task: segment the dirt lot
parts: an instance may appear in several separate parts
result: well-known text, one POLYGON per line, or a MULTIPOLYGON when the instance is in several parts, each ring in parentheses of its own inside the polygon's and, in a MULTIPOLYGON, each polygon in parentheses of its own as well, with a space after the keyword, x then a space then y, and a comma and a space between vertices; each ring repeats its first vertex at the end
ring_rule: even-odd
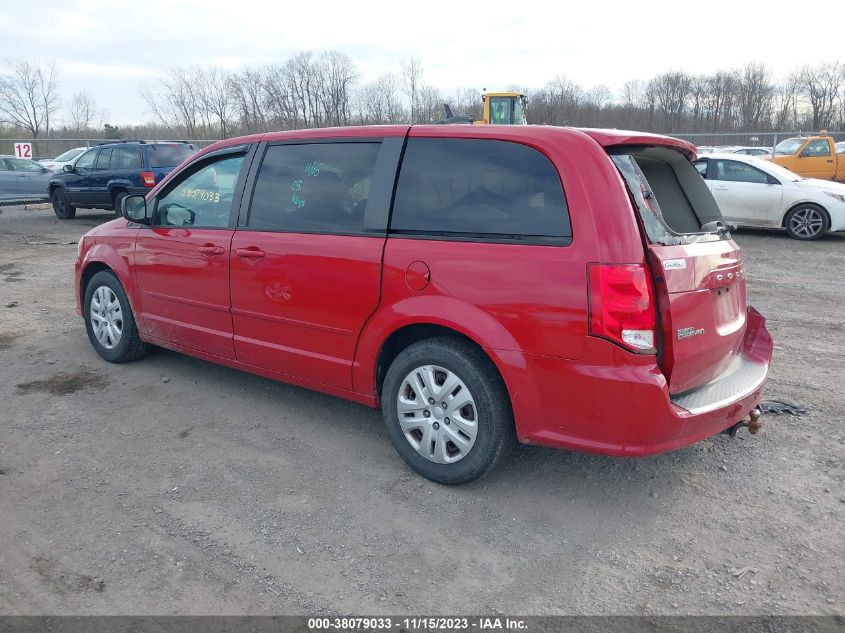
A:
POLYGON ((52 212, 5 207, 0 218, 0 614, 361 613, 678 614, 845 613, 845 448, 843 370, 845 355, 845 235, 804 245, 777 234, 743 232, 737 238, 744 250, 752 303, 766 315, 776 339, 776 356, 767 395, 807 405, 805 417, 769 416, 760 436, 716 437, 676 453, 641 460, 611 459, 524 446, 489 478, 460 488, 441 487, 412 475, 389 445, 376 411, 162 350, 135 364, 112 366, 97 358, 73 309, 72 270, 78 237, 110 215, 83 211, 75 221, 58 222, 52 212))

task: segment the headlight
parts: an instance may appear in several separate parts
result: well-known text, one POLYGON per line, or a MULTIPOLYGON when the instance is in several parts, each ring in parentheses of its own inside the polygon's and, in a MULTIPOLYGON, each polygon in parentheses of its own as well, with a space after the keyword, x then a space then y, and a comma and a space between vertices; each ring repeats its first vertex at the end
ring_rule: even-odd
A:
POLYGON ((78 251, 78 256, 81 254, 82 246, 84 240, 84 236, 80 238, 77 245, 78 251))
POLYGON ((830 192, 825 191, 824 193, 829 196, 833 198, 842 203, 845 203, 845 194, 842 194, 830 192))

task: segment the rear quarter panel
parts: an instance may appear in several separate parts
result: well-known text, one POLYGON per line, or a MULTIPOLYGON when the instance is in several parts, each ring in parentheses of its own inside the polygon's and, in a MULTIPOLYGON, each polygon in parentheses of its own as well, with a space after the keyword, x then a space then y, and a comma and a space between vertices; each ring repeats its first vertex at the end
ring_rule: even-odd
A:
POLYGON ((502 373, 513 400, 521 353, 569 359, 582 358, 587 330, 587 263, 600 261, 642 263, 644 259, 642 240, 620 176, 602 147, 587 135, 574 130, 533 126, 507 126, 484 128, 464 126, 412 127, 410 137, 487 138, 516 142, 531 146, 546 155, 558 170, 567 200, 573 236, 569 246, 547 246, 389 237, 385 246, 381 303, 362 331, 353 368, 353 382, 356 392, 374 393, 378 355, 386 339, 399 328, 416 323, 439 324, 460 331, 486 349, 502 373), (414 291, 405 283, 405 270, 414 261, 424 261, 430 269, 430 283, 423 291, 414 291))

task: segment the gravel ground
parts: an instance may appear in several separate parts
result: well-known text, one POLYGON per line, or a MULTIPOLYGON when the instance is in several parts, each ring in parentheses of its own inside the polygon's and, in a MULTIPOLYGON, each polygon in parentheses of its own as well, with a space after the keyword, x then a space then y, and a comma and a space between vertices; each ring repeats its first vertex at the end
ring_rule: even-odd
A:
POLYGON ((751 303, 768 316, 777 351, 766 396, 807 405, 805 417, 768 416, 759 436, 716 437, 680 451, 647 459, 615 459, 524 446, 487 479, 457 488, 442 487, 412 475, 387 442, 377 411, 162 350, 137 363, 119 366, 103 363, 91 348, 73 306, 72 267, 80 234, 111 217, 107 212, 80 211, 76 221, 57 221, 51 211, 4 207, 0 221, 0 614, 484 613, 559 614, 845 614, 845 491, 842 369, 845 236, 832 236, 815 243, 796 243, 777 233, 743 232, 736 236, 745 253, 751 303))

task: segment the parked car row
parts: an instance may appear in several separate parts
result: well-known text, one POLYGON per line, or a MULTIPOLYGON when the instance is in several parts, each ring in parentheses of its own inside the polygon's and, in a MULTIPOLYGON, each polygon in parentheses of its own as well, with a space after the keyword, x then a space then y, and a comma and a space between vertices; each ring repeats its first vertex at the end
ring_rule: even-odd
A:
POLYGON ((104 143, 92 148, 81 147, 70 150, 53 159, 38 162, 4 155, 0 156, 0 202, 8 204, 51 201, 56 215, 63 220, 73 218, 77 208, 119 209, 119 202, 125 195, 148 191, 175 167, 198 150, 194 145, 181 141, 120 141, 104 143))
POLYGON ((773 148, 764 146, 697 146, 697 153, 700 155, 715 153, 735 153, 753 156, 766 156, 772 154, 773 148))
POLYGON ((84 152, 50 179, 47 190, 55 213, 60 219, 74 218, 77 208, 119 209, 121 200, 127 195, 149 191, 153 187, 174 168, 198 150, 194 145, 180 141, 124 141, 115 143, 105 143, 84 152))

